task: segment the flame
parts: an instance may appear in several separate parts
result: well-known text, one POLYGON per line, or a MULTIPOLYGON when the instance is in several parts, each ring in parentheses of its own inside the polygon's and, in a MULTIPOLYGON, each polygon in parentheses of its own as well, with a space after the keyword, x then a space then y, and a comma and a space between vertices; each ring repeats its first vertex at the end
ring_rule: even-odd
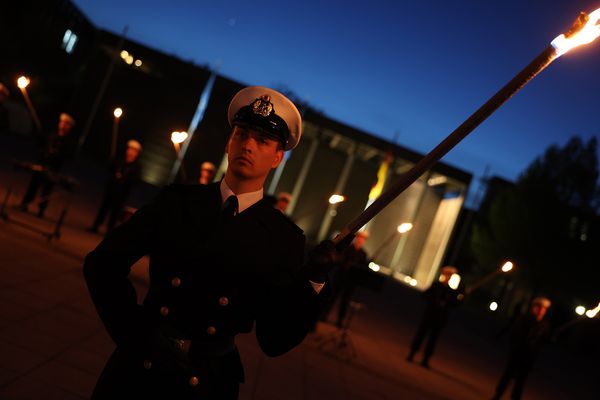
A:
POLYGON ((115 118, 120 118, 122 116, 123 112, 122 108, 118 107, 116 109, 115 107, 113 114, 115 118))
POLYGON ((25 76, 22 76, 17 79, 17 85, 20 89, 24 89, 29 85, 30 81, 30 79, 25 76))
POLYGON ((550 44, 556 49, 556 56, 558 57, 578 46, 590 43, 600 36, 600 8, 589 14, 589 15, 583 12, 580 13, 573 25, 566 33, 560 35, 553 40, 550 44))
POLYGON ((184 131, 183 132, 179 132, 175 131, 176 132, 172 132, 171 137, 171 141, 176 144, 179 144, 183 142, 187 139, 188 135, 188 133, 184 131))
POLYGON ((451 289, 456 290, 458 289, 461 279, 460 275, 456 274, 452 274, 448 282, 448 285, 451 289))
POLYGON ((402 223, 397 227, 397 231, 400 233, 405 233, 411 230, 413 226, 413 224, 411 223, 402 223))
POLYGON ((600 303, 598 303, 598 305, 593 309, 587 310, 585 313, 585 315, 589 318, 594 318, 600 311, 600 303))
POLYGON ((337 194, 333 194, 329 199, 329 203, 332 205, 340 203, 344 201, 345 201, 345 196, 337 194))
POLYGON ((513 263, 509 261, 507 261, 507 262, 503 264, 501 268, 502 272, 508 272, 512 270, 513 268, 513 263))

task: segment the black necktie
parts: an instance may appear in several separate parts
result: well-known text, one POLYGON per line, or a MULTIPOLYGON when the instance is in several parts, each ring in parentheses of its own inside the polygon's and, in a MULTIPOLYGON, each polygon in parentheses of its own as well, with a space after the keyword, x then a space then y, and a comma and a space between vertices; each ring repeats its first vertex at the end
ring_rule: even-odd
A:
POLYGON ((228 219, 232 218, 237 214, 238 210, 238 200, 236 196, 232 195, 227 198, 223 204, 222 215, 224 219, 228 219))

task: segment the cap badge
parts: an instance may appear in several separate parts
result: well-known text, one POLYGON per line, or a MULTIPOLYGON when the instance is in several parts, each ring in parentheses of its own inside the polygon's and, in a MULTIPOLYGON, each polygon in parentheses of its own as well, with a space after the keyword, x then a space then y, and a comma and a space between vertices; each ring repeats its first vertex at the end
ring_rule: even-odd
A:
POLYGON ((270 115, 273 109, 273 105, 270 101, 270 96, 264 95, 255 100, 252 104, 252 109, 254 114, 257 114, 266 117, 270 115))

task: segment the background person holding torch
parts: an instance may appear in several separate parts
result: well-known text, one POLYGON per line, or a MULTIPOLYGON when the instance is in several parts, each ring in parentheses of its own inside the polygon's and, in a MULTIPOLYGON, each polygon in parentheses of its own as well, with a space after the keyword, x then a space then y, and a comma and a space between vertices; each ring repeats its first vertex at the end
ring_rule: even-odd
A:
POLYGON ((46 209, 48 205, 48 199, 52 192, 55 183, 50 175, 54 173, 58 173, 64 163, 72 154, 74 150, 75 144, 70 134, 75 124, 73 117, 66 113, 60 113, 57 130, 42 138, 42 151, 39 160, 41 170, 34 170, 31 180, 21 203, 21 211, 28 211, 28 206, 34 199, 41 186, 41 198, 39 202, 38 217, 43 218, 46 209))
POLYGON ((135 183, 139 181, 140 175, 140 171, 138 162, 139 156, 142 150, 142 145, 136 140, 128 140, 124 156, 122 159, 113 159, 109 168, 108 180, 105 189, 103 199, 93 225, 88 230, 96 234, 105 219, 108 213, 109 215, 106 232, 110 232, 115 226, 119 217, 123 211, 123 207, 129 196, 131 189, 135 183))
POLYGON ((497 386, 493 400, 500 400, 510 381, 514 379, 514 384, 510 399, 517 400, 521 398, 526 379, 534 364, 536 357, 543 345, 550 341, 551 334, 549 325, 545 319, 546 314, 551 305, 550 299, 543 297, 537 297, 532 302, 530 310, 516 320, 510 335, 510 340, 508 358, 503 374, 497 386))
POLYGON ((458 298, 457 287, 451 287, 450 284, 452 276, 457 274, 457 268, 450 266, 444 266, 441 270, 441 274, 438 281, 435 282, 422 294, 426 302, 426 307, 419 326, 410 347, 410 351, 407 357, 407 361, 412 362, 416 354, 419 350, 426 337, 427 339, 421 364, 424 368, 430 368, 429 361, 434 352, 437 340, 447 322, 449 312, 450 308, 458 303, 458 298))

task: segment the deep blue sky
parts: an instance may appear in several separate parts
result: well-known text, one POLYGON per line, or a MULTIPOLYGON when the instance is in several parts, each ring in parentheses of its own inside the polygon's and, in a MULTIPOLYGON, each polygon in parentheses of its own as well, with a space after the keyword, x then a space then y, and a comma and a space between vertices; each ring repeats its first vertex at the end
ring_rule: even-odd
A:
MULTIPOLYGON (((246 84, 287 87, 333 118, 389 140, 399 131, 398 144, 426 154, 545 48, 554 37, 568 29, 580 10, 590 12, 600 7, 600 0, 483 0, 373 1, 239 1, 75 0, 76 5, 98 26, 119 33, 128 24, 129 38, 198 64, 221 65, 219 73, 246 84)), ((532 160, 552 144, 564 145, 575 133, 586 140, 600 135, 600 42, 595 43, 567 54, 554 62, 445 157, 444 161, 480 177, 487 165, 491 173, 514 181, 532 160)))

